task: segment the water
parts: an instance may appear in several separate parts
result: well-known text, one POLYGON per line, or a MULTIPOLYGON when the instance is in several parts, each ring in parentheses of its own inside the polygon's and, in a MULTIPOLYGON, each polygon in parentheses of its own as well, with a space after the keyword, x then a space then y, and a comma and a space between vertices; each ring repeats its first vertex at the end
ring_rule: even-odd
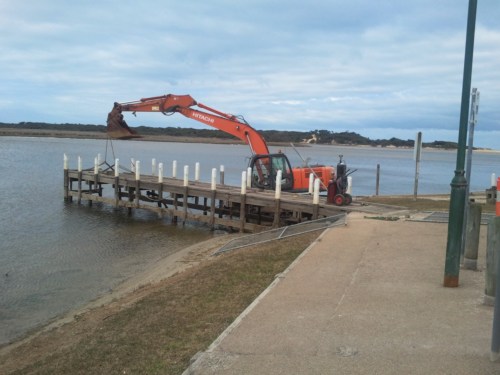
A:
MULTIPOLYGON (((375 194, 377 164, 380 164, 380 195, 393 195, 397 194, 412 195, 414 191, 415 163, 412 149, 394 149, 363 147, 347 147, 315 146, 313 155, 325 163, 332 159, 338 161, 338 155, 342 153, 349 169, 358 169, 353 175, 353 195, 371 195, 375 194)), ((423 149, 421 158, 418 190, 418 194, 450 194, 450 183, 453 177, 456 163, 456 151, 450 151, 423 149)), ((483 191, 490 186, 491 174, 500 175, 500 153, 490 152, 474 152, 470 185, 470 191, 483 191)), ((300 153, 310 154, 308 148, 298 148, 300 153)), ((288 155, 295 151, 289 150, 288 155)))
MULTIPOLYGON (((92 167, 94 158, 99 152, 111 165, 115 158, 120 158, 120 165, 129 166, 131 157, 141 161, 142 173, 151 173, 151 158, 164 163, 166 176, 171 176, 172 160, 178 160, 178 175, 182 173, 184 165, 189 165, 191 179, 194 174, 194 163, 201 162, 201 180, 209 182, 212 167, 225 166, 225 182, 238 186, 248 161, 249 150, 247 146, 148 142, 114 141, 112 148, 101 140, 0 137, 0 289, 0 344, 5 343, 65 312, 82 305, 113 288, 122 281, 147 268, 158 260, 182 248, 209 238, 213 235, 204 225, 173 226, 167 218, 162 220, 152 213, 135 211, 130 217, 127 212, 95 203, 91 206, 63 203, 63 178, 62 162, 64 153, 68 154, 70 168, 77 168, 77 156, 82 156, 84 168, 92 167)), ((376 164, 381 164, 380 194, 413 194, 414 171, 413 150, 325 146, 297 147, 303 158, 311 158, 311 163, 337 164, 339 154, 343 154, 349 169, 358 169, 353 175, 353 195, 370 195, 375 193, 376 164)), ((456 152, 424 150, 421 165, 419 193, 449 193, 456 157, 456 152)), ((483 190, 489 186, 491 173, 500 174, 500 153, 474 153, 471 190, 483 190)), ((293 148, 280 148, 290 159, 292 165, 302 165, 302 159, 293 148)), ((272 153, 279 150, 272 147, 272 153)))

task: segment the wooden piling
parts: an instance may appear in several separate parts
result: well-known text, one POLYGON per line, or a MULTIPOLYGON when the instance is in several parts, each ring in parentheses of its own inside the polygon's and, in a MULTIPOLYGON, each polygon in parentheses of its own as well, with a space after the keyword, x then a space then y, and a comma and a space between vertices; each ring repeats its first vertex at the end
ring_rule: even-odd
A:
POLYGON ((212 190, 211 192, 210 203, 211 201, 210 208, 210 220, 209 224, 211 229, 214 230, 215 228, 215 204, 216 198, 215 200, 216 194, 216 190, 212 190))
POLYGON ((178 222, 178 217, 176 213, 178 210, 178 195, 179 194, 175 193, 173 195, 173 200, 174 214, 171 221, 174 225, 175 224, 178 222))
POLYGON ((494 308, 493 314, 492 335, 490 358, 491 362, 500 362, 500 255, 497 251, 497 257, 495 266, 497 271, 496 278, 496 284, 494 308))
POLYGON ((479 242, 481 221, 482 205, 475 203, 469 203, 469 209, 467 217, 466 228, 466 235, 464 255, 464 260, 463 265, 464 269, 475 270, 477 269, 477 265, 479 242))
POLYGON ((217 170, 216 168, 212 168, 211 178, 211 182, 210 207, 210 220, 209 224, 211 229, 214 230, 215 226, 215 212, 216 190, 216 180, 217 170))
POLYGON ((376 184, 375 195, 377 196, 379 195, 380 177, 380 164, 377 164, 376 171, 376 184))
POLYGON ((115 176, 114 179, 114 188, 115 206, 116 208, 119 207, 119 203, 121 198, 121 194, 119 182, 119 176, 115 176))
POLYGON ((187 184, 184 188, 183 201, 183 214, 184 212, 183 219, 183 223, 184 225, 188 218, 188 188, 187 184))
POLYGON ((313 218, 315 221, 318 217, 319 213, 319 199, 320 185, 320 181, 319 179, 315 179, 314 183, 313 202, 313 218))
POLYGON ((78 191, 77 200, 78 204, 81 204, 82 198, 82 171, 78 172, 78 191))
POLYGON ((496 198, 496 216, 500 216, 500 176, 497 180, 496 198))
MULTIPOLYGON (((94 159, 94 191, 97 192, 98 196, 102 196, 102 192, 101 185, 99 181, 99 174, 100 158, 100 154, 98 154, 94 159)), ((93 204, 91 203, 93 202, 89 201, 89 205, 93 204)), ((89 189, 92 190, 92 188, 89 189)))
POLYGON ((240 197, 240 226, 239 230, 242 234, 245 230, 246 214, 246 194, 241 194, 240 197))
POLYGON ((247 172, 242 172, 241 180, 240 197, 240 214, 239 212, 240 218, 240 232, 243 233, 245 228, 246 216, 246 202, 247 180, 247 172))
POLYGON ((223 185, 224 185, 225 169, 224 165, 220 165, 220 184, 223 185))
POLYGON ((281 210, 280 205, 281 193, 281 189, 282 171, 278 170, 275 183, 275 202, 274 215, 273 228, 275 228, 279 227, 280 221, 280 214, 281 210))
POLYGON ((139 208, 140 194, 140 161, 136 161, 135 166, 135 207, 139 208))
POLYGON ((64 190, 64 200, 67 202, 72 202, 72 197, 69 193, 72 189, 72 181, 69 177, 69 175, 68 170, 65 170, 64 173, 64 179, 65 183, 64 190))
POLYGON ((497 258, 500 256, 500 217, 497 216, 492 218, 488 224, 487 243, 486 261, 485 280, 485 290, 484 303, 488 305, 494 305, 496 287, 496 275, 500 270, 496 269, 497 258))
POLYGON ((66 154, 64 154, 63 161, 63 168, 64 176, 63 174, 64 182, 64 201, 68 202, 71 198, 69 194, 70 186, 70 181, 68 171, 68 158, 66 154))

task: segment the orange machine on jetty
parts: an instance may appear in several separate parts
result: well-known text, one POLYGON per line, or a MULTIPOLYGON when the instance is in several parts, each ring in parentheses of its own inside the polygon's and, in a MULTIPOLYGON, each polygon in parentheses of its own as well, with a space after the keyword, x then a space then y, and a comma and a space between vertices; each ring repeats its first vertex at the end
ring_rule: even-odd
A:
POLYGON ((115 104, 107 119, 107 130, 110 137, 120 139, 127 139, 140 137, 136 132, 129 128, 123 118, 122 112, 158 112, 168 115, 179 113, 186 117, 200 122, 230 134, 244 141, 250 147, 252 154, 249 164, 252 172, 252 187, 274 190, 277 171, 282 170, 282 191, 303 192, 308 191, 309 185, 309 175, 313 175, 321 180, 322 190, 327 190, 328 185, 332 183, 335 179, 334 167, 321 165, 297 167, 292 167, 286 155, 282 153, 271 154, 265 141, 261 134, 245 121, 243 117, 225 113, 219 111, 197 102, 190 95, 175 95, 170 94, 146 98, 135 101, 115 104))

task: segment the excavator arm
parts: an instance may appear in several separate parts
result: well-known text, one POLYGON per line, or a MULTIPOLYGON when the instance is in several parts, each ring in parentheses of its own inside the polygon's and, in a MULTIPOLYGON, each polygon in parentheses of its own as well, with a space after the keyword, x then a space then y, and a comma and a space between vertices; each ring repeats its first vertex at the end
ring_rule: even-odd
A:
POLYGON ((334 175, 333 167, 328 166, 300 167, 292 168, 286 155, 282 153, 271 154, 263 137, 241 117, 221 112, 197 102, 190 95, 166 95, 144 98, 137 101, 121 103, 115 103, 112 111, 108 114, 107 125, 108 135, 113 138, 126 139, 141 137, 128 127, 124 120, 122 112, 158 112, 168 115, 175 113, 180 113, 186 117, 203 123, 232 135, 249 145, 253 155, 249 162, 249 166, 252 170, 252 186, 264 189, 274 189, 278 170, 282 170, 282 190, 307 191, 309 186, 310 175, 320 178, 325 189, 334 175))
POLYGON ((166 95, 140 99, 139 101, 121 103, 115 103, 113 110, 109 113, 107 123, 108 133, 112 138, 125 139, 137 137, 123 119, 122 111, 137 112, 160 112, 167 115, 174 113, 180 113, 186 117, 203 123, 232 135, 238 138, 248 144, 253 154, 269 154, 269 150, 263 137, 241 117, 221 112, 197 102, 189 95, 175 95, 170 94, 166 95))

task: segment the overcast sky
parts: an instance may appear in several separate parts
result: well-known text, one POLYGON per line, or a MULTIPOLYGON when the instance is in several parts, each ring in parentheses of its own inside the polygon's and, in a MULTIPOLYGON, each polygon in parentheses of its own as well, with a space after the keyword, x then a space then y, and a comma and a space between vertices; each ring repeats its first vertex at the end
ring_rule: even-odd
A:
MULTIPOLYGON (((374 139, 391 138, 414 139, 416 131, 422 131, 424 141, 443 140, 457 141, 463 72, 468 0, 316 0, 302 1, 288 0, 134 1, 0 0, 0 122, 34 121, 60 123, 104 124, 113 103, 166 94, 189 94, 199 102, 224 112, 241 115, 256 129, 353 131, 374 139)), ((477 87, 481 94, 475 146, 500 148, 500 0, 478 0, 472 87, 477 87)), ((131 125, 203 127, 179 115, 167 117, 160 114, 138 114, 137 119, 127 113, 126 120, 131 125)))

